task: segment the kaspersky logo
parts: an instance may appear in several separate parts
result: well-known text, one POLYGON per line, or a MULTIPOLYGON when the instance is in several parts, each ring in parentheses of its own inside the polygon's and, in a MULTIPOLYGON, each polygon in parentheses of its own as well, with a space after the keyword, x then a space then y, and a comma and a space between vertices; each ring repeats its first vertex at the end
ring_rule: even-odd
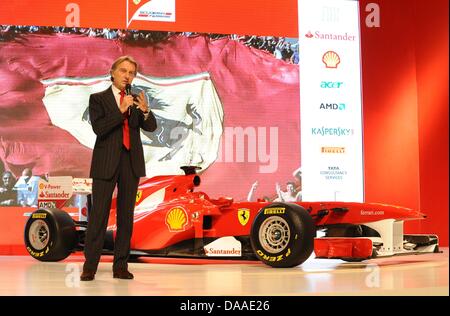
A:
POLYGON ((354 129, 338 127, 329 127, 323 126, 321 127, 315 128, 311 128, 311 133, 312 135, 321 136, 350 136, 354 135, 354 129))
POLYGON ((340 57, 336 52, 332 51, 327 51, 322 57, 322 62, 325 64, 326 68, 336 69, 340 63, 341 62, 340 57))

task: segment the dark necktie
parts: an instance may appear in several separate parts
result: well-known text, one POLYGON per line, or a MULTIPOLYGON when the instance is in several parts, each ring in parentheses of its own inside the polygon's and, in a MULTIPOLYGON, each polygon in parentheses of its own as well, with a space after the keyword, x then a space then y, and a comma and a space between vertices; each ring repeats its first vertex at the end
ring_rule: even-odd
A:
MULTIPOLYGON (((126 148, 128 151, 130 148, 130 139, 129 134, 128 115, 128 111, 124 112, 126 113, 123 113, 124 118, 123 131, 123 144, 126 148)), ((122 90, 120 93, 120 104, 122 104, 125 95, 125 91, 122 90)))

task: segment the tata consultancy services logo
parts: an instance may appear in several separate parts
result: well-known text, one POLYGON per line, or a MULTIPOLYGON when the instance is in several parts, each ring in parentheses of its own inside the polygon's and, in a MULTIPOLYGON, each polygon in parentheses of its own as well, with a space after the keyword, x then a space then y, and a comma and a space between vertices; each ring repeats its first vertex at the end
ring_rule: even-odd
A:
POLYGON ((175 0, 127 0, 127 9, 126 13, 127 19, 127 28, 134 20, 143 21, 154 21, 171 22, 175 22, 175 0))
POLYGON ((325 65, 327 69, 328 68, 336 69, 340 63, 340 57, 336 52, 332 51, 327 51, 322 57, 322 61, 325 65))
POLYGON ((342 181, 347 175, 348 174, 346 170, 337 166, 327 166, 329 167, 325 170, 322 170, 320 171, 320 175, 326 179, 324 180, 338 180, 342 181))

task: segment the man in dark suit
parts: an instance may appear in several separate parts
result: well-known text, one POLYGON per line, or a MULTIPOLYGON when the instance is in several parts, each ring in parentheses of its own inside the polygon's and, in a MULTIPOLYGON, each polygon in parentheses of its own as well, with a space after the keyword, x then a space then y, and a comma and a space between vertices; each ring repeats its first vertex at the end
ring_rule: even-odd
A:
POLYGON ((125 88, 136 77, 138 65, 131 56, 122 56, 115 61, 110 69, 112 86, 104 91, 90 95, 89 104, 89 114, 93 130, 97 136, 92 158, 90 176, 93 180, 92 191, 92 210, 90 211, 85 241, 85 261, 80 279, 84 281, 90 281, 94 279, 103 246, 114 188, 117 183, 117 228, 114 246, 113 277, 123 279, 133 279, 133 275, 128 270, 128 263, 133 223, 133 215, 139 178, 145 176, 145 164, 142 145, 140 137, 140 129, 151 132, 156 129, 156 120, 149 107, 143 92, 135 98, 131 95, 126 95, 125 88))

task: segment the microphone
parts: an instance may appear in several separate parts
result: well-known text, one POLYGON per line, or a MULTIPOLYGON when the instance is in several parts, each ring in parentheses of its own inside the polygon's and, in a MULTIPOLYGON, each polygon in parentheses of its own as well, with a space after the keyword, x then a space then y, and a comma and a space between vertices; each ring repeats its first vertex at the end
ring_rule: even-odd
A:
POLYGON ((126 84, 125 89, 126 96, 127 95, 131 95, 131 84, 126 84))
MULTIPOLYGON (((125 89, 125 94, 127 95, 131 95, 131 84, 126 84, 125 89)), ((128 116, 132 115, 131 114, 131 106, 129 106, 128 109, 128 116)))

